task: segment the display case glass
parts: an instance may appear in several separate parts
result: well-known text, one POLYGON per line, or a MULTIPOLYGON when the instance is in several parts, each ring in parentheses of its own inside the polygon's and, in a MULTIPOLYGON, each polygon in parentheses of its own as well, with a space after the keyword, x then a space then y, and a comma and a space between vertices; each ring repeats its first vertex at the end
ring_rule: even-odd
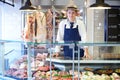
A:
MULTIPOLYGON (((120 59, 119 54, 120 56, 119 46, 120 48, 120 43, 116 42, 98 43, 84 43, 80 42, 76 43, 78 47, 88 46, 89 47, 93 47, 100 48, 96 50, 99 50, 97 54, 97 56, 96 53, 89 53, 95 56, 93 59, 80 58, 76 59, 74 57, 71 59, 64 58, 64 56, 62 55, 58 57, 55 57, 51 55, 54 54, 54 47, 57 45, 61 46, 65 46, 66 45, 70 47, 74 50, 75 42, 63 43, 40 43, 30 42, 16 41, 0 40, 1 63, 2 63, 0 66, 0 73, 1 73, 0 77, 1 79, 22 80, 20 79, 27 80, 35 80, 45 78, 48 80, 54 78, 56 77, 54 76, 59 76, 60 79, 67 77, 68 79, 68 77, 72 79, 73 78, 78 78, 78 76, 81 76, 81 73, 87 76, 87 72, 90 74, 88 75, 94 74, 94 78, 96 74, 97 75, 104 74, 109 75, 109 78, 114 75, 114 73, 119 76, 120 71, 119 73, 120 62, 119 59, 120 59), (13 48, 15 49, 6 49, 6 45, 9 46, 21 45, 22 44, 26 45, 26 48, 23 48, 19 49, 16 47, 13 48), (98 69, 105 70, 109 70, 112 72, 108 73, 104 73, 104 71, 100 73, 96 70, 100 70, 98 69), (49 48, 40 47, 44 45, 50 46, 49 47, 49 48), (119 71, 118 72, 114 72, 117 71, 119 71), (61 74, 65 73, 64 74, 64 75, 61 74), (110 66, 113 65, 112 67, 110 66), (112 45, 112 49, 111 47, 112 45)), ((83 76, 82 76, 81 79, 85 77, 83 76)), ((79 53, 79 50, 78 51, 79 53)), ((74 54, 74 51, 73 52, 74 54)))

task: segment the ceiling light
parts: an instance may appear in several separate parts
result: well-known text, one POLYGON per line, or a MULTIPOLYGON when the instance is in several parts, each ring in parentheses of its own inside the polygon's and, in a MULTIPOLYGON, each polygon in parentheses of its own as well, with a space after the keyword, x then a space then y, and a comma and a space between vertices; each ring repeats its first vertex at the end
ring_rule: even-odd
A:
POLYGON ((20 8, 20 10, 27 11, 35 10, 37 9, 33 6, 32 5, 31 1, 29 0, 28 0, 24 3, 26 4, 20 8))
POLYGON ((91 9, 111 9, 110 5, 109 5, 105 3, 104 4, 104 0, 96 0, 96 3, 91 5, 90 8, 91 9))

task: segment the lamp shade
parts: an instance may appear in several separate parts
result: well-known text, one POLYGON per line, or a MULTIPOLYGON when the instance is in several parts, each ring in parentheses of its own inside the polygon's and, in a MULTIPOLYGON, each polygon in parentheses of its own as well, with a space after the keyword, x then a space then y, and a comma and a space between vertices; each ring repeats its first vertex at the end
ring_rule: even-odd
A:
POLYGON ((21 10, 25 10, 23 11, 28 10, 35 10, 37 9, 33 6, 32 5, 31 1, 29 0, 28 0, 24 3, 26 4, 19 9, 21 10))
POLYGON ((104 3, 104 0, 96 0, 96 3, 92 4, 90 7, 90 9, 110 9, 111 8, 109 4, 104 3))

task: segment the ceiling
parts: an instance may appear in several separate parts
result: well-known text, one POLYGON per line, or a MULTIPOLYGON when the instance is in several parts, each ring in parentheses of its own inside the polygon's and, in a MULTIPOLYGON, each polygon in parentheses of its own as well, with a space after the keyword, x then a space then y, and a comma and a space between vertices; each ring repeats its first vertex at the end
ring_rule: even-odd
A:
MULTIPOLYGON (((36 6, 39 5, 44 9, 48 9, 49 8, 53 5, 54 5, 56 9, 61 9, 66 8, 64 7, 70 3, 70 1, 74 1, 74 2, 80 10, 82 8, 84 7, 84 2, 86 1, 90 1, 91 2, 92 1, 92 3, 96 1, 96 0, 31 0, 32 4, 36 6)), ((119 5, 120 4, 120 0, 105 0, 105 2, 111 5, 115 5, 115 4, 119 5)), ((23 0, 24 2, 26 1, 24 0, 23 0)))
MULTIPOLYGON (((70 0, 31 0, 32 4, 36 6, 36 5, 40 5, 41 7, 45 9, 45 8, 49 8, 53 5, 54 5, 56 9, 61 9, 66 8, 64 7, 70 3, 70 0)), ((74 2, 78 7, 78 8, 82 8, 84 5, 84 1, 86 0, 73 0, 74 2)))

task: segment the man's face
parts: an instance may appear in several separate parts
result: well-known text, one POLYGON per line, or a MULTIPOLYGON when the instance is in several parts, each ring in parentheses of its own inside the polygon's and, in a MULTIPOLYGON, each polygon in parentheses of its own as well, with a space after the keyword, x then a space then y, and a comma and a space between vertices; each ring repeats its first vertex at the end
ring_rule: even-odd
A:
POLYGON ((67 16, 70 21, 74 21, 76 16, 76 11, 71 9, 68 9, 67 12, 67 16))

